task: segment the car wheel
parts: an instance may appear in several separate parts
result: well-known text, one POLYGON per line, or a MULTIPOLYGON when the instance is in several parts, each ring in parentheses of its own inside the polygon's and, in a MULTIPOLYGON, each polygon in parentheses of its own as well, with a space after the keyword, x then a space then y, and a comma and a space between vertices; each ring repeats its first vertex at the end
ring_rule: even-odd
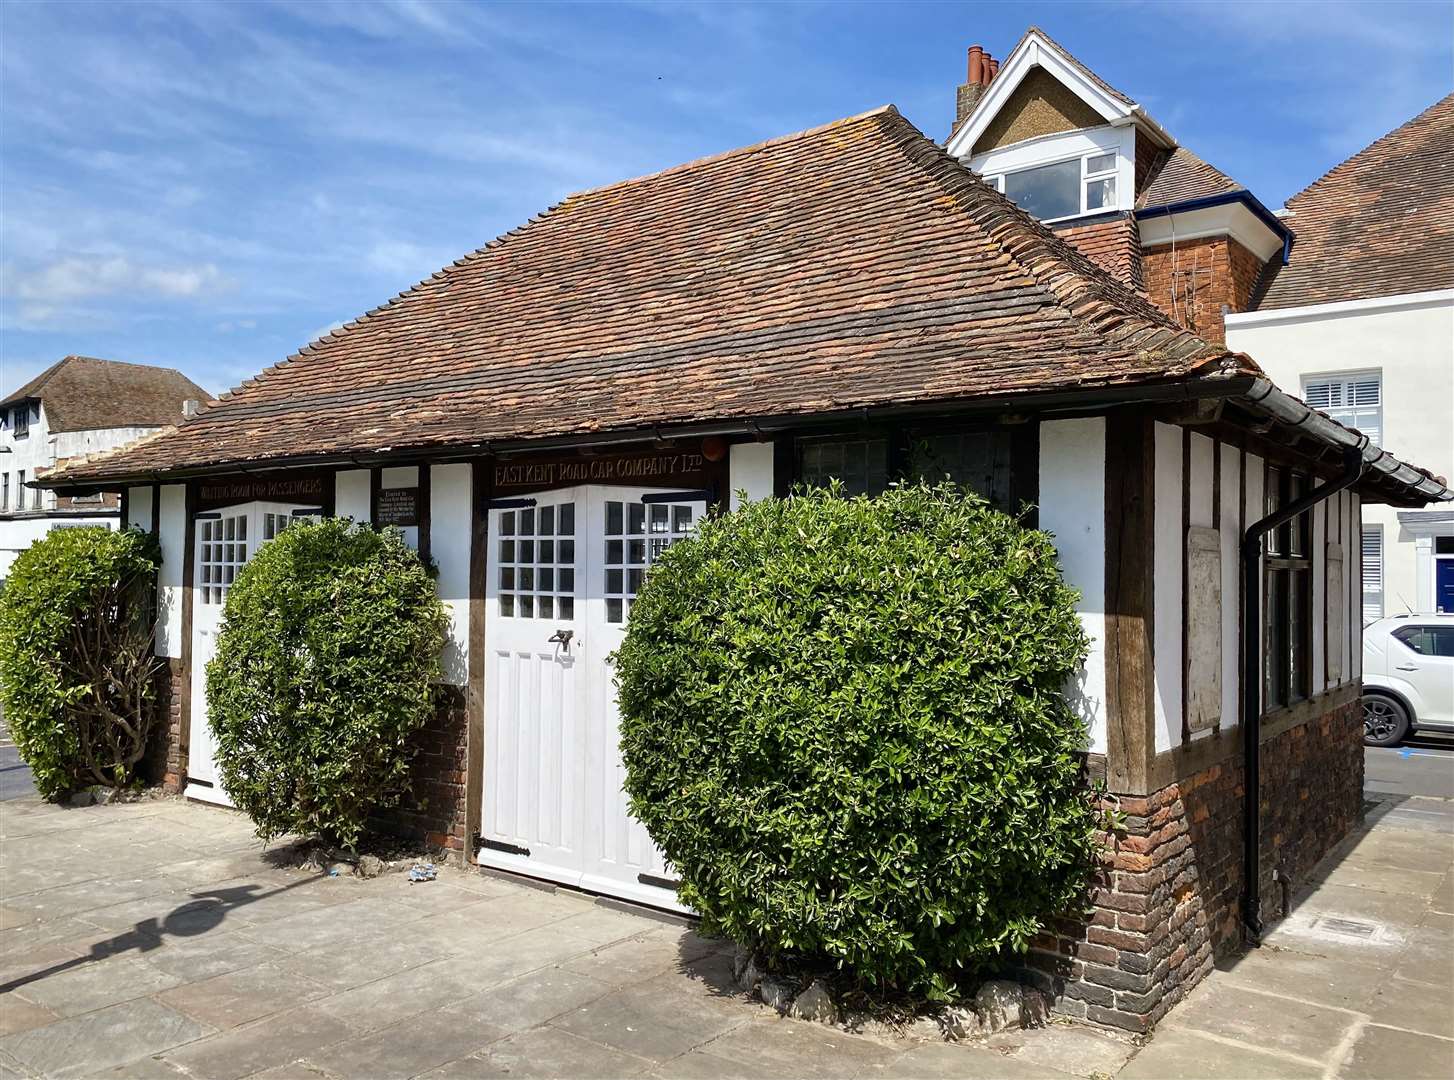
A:
POLYGON ((1379 694, 1365 694, 1362 699, 1362 708, 1364 728, 1364 744, 1370 746, 1393 746, 1402 741, 1409 732, 1410 718, 1404 706, 1395 699, 1379 694))

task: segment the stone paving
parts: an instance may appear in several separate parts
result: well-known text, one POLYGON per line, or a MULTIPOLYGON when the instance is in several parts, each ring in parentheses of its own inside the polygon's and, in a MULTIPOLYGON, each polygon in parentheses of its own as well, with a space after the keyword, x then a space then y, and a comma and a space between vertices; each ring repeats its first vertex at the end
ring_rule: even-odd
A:
POLYGON ((1454 1077, 1454 799, 1369 795, 1376 802, 1358 831, 1322 864, 1313 887, 1296 900, 1292 913, 1266 935, 1264 946, 1222 966, 1162 1021, 1149 1045, 1138 1051, 1120 1075, 1123 1080, 1349 1078, 1404 1080, 1454 1077))
POLYGON ((411 1077, 870 1077, 1057 1078, 1114 1074, 1135 1046, 1111 1034, 1060 1024, 968 1045, 863 1036, 779 1016, 731 988, 728 950, 682 926, 609 907, 565 891, 546 891, 462 870, 446 870, 438 881, 410 886, 401 873, 367 880, 276 868, 265 858, 245 819, 229 811, 169 799, 71 810, 24 798, 0 804, 0 1080, 16 1077, 376 1078, 411 1077))
POLYGON ((1454 803, 1440 799, 1385 799, 1323 869, 1318 883, 1259 949, 1220 969, 1166 1019, 1145 1048, 1099 1030, 1061 1024, 966 1045, 867 1037, 777 1016, 731 989, 729 952, 685 927, 558 892, 448 868, 436 882, 410 886, 399 873, 368 881, 279 868, 270 863, 239 814, 171 799, 70 810, 23 798, 0 804, 0 1077, 390 1078, 395 1077, 857 1077, 1066 1078, 1449 1077, 1454 1069, 1454 803))

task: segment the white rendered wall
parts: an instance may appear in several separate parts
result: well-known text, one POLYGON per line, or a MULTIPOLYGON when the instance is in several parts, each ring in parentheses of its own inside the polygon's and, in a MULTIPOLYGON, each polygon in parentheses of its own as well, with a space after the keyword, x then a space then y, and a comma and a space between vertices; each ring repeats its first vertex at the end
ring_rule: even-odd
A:
POLYGON ((335 481, 335 516, 367 523, 371 519, 370 496, 370 473, 368 469, 336 472, 335 481))
POLYGON ((135 527, 149 532, 152 527, 152 489, 150 485, 130 487, 127 492, 127 520, 123 523, 123 527, 135 527))
POLYGON ((769 442, 732 443, 729 453, 729 470, 730 508, 735 511, 741 504, 740 493, 745 493, 750 502, 772 497, 774 490, 774 444, 769 442))
POLYGON ((1087 726, 1090 751, 1106 753, 1105 670, 1105 512, 1104 497, 1106 436, 1103 417, 1043 422, 1040 426, 1039 525, 1054 535, 1064 579, 1082 594, 1076 608, 1091 645, 1081 679, 1067 694, 1087 726))
POLYGON ((1155 701, 1155 745, 1158 753, 1180 744, 1182 729, 1182 612, 1182 564, 1185 536, 1182 527, 1183 471, 1182 428, 1158 422, 1154 427, 1153 602, 1154 607, 1153 634, 1155 701))
POLYGON ((178 659, 182 654, 182 597, 186 534, 186 512, 185 485, 163 485, 160 489, 160 507, 159 526, 163 560, 159 573, 158 621, 156 635, 156 648, 158 655, 178 659))
MULTIPOLYGON (((1300 396, 1304 375, 1380 370, 1383 396, 1382 445, 1396 456, 1443 476, 1454 477, 1454 289, 1366 301, 1230 315, 1226 319, 1227 347, 1248 353, 1284 391, 1300 396)), ((1382 525, 1384 545, 1384 615, 1432 610, 1432 587, 1419 588, 1415 537, 1400 526, 1397 509, 1381 505, 1365 506, 1361 518, 1367 525, 1382 525)))
POLYGON ((467 680, 470 591, 470 559, 472 528, 472 485, 470 464, 463 463, 431 466, 430 544, 432 556, 438 567, 437 589, 450 619, 449 638, 443 654, 444 682, 463 686, 467 680))

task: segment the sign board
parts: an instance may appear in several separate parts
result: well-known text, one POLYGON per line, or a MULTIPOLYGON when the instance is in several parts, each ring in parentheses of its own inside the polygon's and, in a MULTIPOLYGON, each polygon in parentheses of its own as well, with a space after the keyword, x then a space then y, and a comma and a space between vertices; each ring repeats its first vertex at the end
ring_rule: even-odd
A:
POLYGON ((400 527, 415 526, 419 525, 419 487, 381 488, 377 494, 374 510, 374 524, 378 526, 396 526, 400 527))
POLYGON ((197 510, 204 511, 258 501, 288 503, 309 506, 325 506, 332 497, 332 472, 290 470, 277 472, 205 478, 197 482, 197 510))
POLYGON ((587 484, 610 484, 659 487, 708 488, 721 469, 720 464, 709 463, 699 451, 678 449, 654 449, 620 453, 580 454, 541 456, 497 461, 492 468, 495 495, 587 484))

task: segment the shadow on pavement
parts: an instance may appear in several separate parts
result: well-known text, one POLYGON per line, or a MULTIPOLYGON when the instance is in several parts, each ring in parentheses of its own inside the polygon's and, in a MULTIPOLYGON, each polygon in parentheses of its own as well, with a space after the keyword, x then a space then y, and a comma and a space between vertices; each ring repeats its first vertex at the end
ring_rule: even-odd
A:
POLYGON ((26 985, 77 967, 133 950, 144 953, 160 948, 167 937, 195 937, 215 930, 232 910, 313 882, 314 878, 310 877, 263 892, 256 892, 262 886, 250 885, 192 892, 193 900, 181 904, 160 920, 150 918, 137 923, 128 931, 93 945, 87 954, 0 984, 0 995, 26 985))

